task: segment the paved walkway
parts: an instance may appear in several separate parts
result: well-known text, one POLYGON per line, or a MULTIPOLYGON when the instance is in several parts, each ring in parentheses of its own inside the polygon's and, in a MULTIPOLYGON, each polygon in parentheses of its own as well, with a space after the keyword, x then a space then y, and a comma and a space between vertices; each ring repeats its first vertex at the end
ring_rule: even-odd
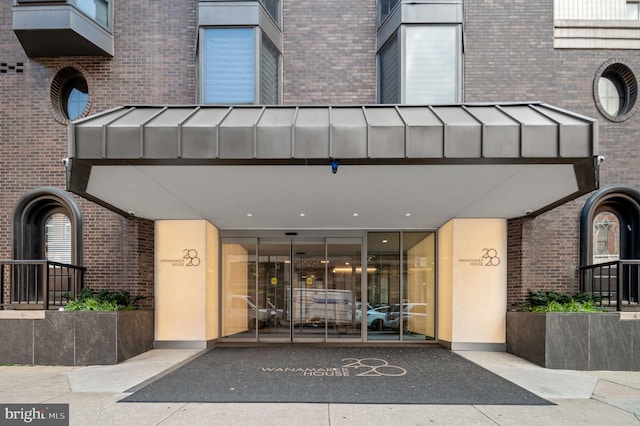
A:
POLYGON ((558 404, 553 406, 426 405, 293 404, 165 403, 123 403, 117 402, 156 376, 174 368, 197 354, 197 350, 153 350, 120 364, 111 366, 67 367, 30 366, 0 366, 0 403, 70 403, 70 425, 302 425, 307 426, 320 425, 345 426, 381 424, 408 425, 576 425, 621 425, 640 424, 640 372, 583 372, 544 369, 507 353, 481 352, 456 352, 468 359, 544 398, 558 404))

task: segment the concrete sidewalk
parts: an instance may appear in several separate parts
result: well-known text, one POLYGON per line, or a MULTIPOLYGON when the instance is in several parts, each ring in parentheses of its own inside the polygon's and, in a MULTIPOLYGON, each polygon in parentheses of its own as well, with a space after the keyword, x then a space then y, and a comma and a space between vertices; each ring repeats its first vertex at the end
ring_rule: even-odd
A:
POLYGON ((598 424, 618 425, 640 424, 640 372, 583 372, 544 369, 507 353, 483 352, 456 352, 464 357, 536 394, 557 404, 553 406, 427 405, 290 404, 208 403, 121 403, 117 402, 160 374, 165 374, 198 354, 198 350, 158 350, 150 351, 118 365, 78 367, 20 366, 0 366, 0 403, 70 403, 70 425, 77 425, 306 425, 330 425, 343 426, 380 424, 415 425, 430 424, 461 425, 548 425, 598 424))

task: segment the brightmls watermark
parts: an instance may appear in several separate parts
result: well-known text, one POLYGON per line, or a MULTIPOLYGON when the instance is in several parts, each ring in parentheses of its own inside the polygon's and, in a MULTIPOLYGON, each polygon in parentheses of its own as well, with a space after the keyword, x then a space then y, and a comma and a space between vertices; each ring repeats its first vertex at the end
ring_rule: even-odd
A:
POLYGON ((0 426, 11 425, 19 425, 56 426, 69 425, 69 404, 0 404, 0 426))

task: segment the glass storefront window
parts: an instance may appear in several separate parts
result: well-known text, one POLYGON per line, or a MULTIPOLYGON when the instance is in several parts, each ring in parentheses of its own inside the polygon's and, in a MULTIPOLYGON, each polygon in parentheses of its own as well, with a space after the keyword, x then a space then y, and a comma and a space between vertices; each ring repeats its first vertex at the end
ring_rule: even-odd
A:
POLYGON ((362 341, 365 329, 368 341, 422 341, 435 339, 435 232, 372 232, 367 234, 366 270, 367 278, 365 286, 362 279, 364 274, 362 238, 271 239, 253 238, 221 238, 221 336, 224 340, 277 342, 304 341, 362 341))

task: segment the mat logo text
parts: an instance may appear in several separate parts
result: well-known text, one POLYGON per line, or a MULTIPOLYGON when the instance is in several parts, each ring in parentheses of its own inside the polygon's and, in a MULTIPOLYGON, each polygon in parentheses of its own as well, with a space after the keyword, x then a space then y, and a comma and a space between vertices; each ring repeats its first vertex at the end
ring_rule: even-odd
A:
POLYGON ((262 372, 289 373, 295 373, 299 375, 310 377, 327 377, 366 376, 370 377, 393 376, 402 376, 407 374, 407 370, 398 366, 390 365, 387 360, 376 358, 364 358, 360 359, 354 358, 346 358, 341 360, 344 364, 340 367, 314 368, 290 367, 263 367, 262 372))

